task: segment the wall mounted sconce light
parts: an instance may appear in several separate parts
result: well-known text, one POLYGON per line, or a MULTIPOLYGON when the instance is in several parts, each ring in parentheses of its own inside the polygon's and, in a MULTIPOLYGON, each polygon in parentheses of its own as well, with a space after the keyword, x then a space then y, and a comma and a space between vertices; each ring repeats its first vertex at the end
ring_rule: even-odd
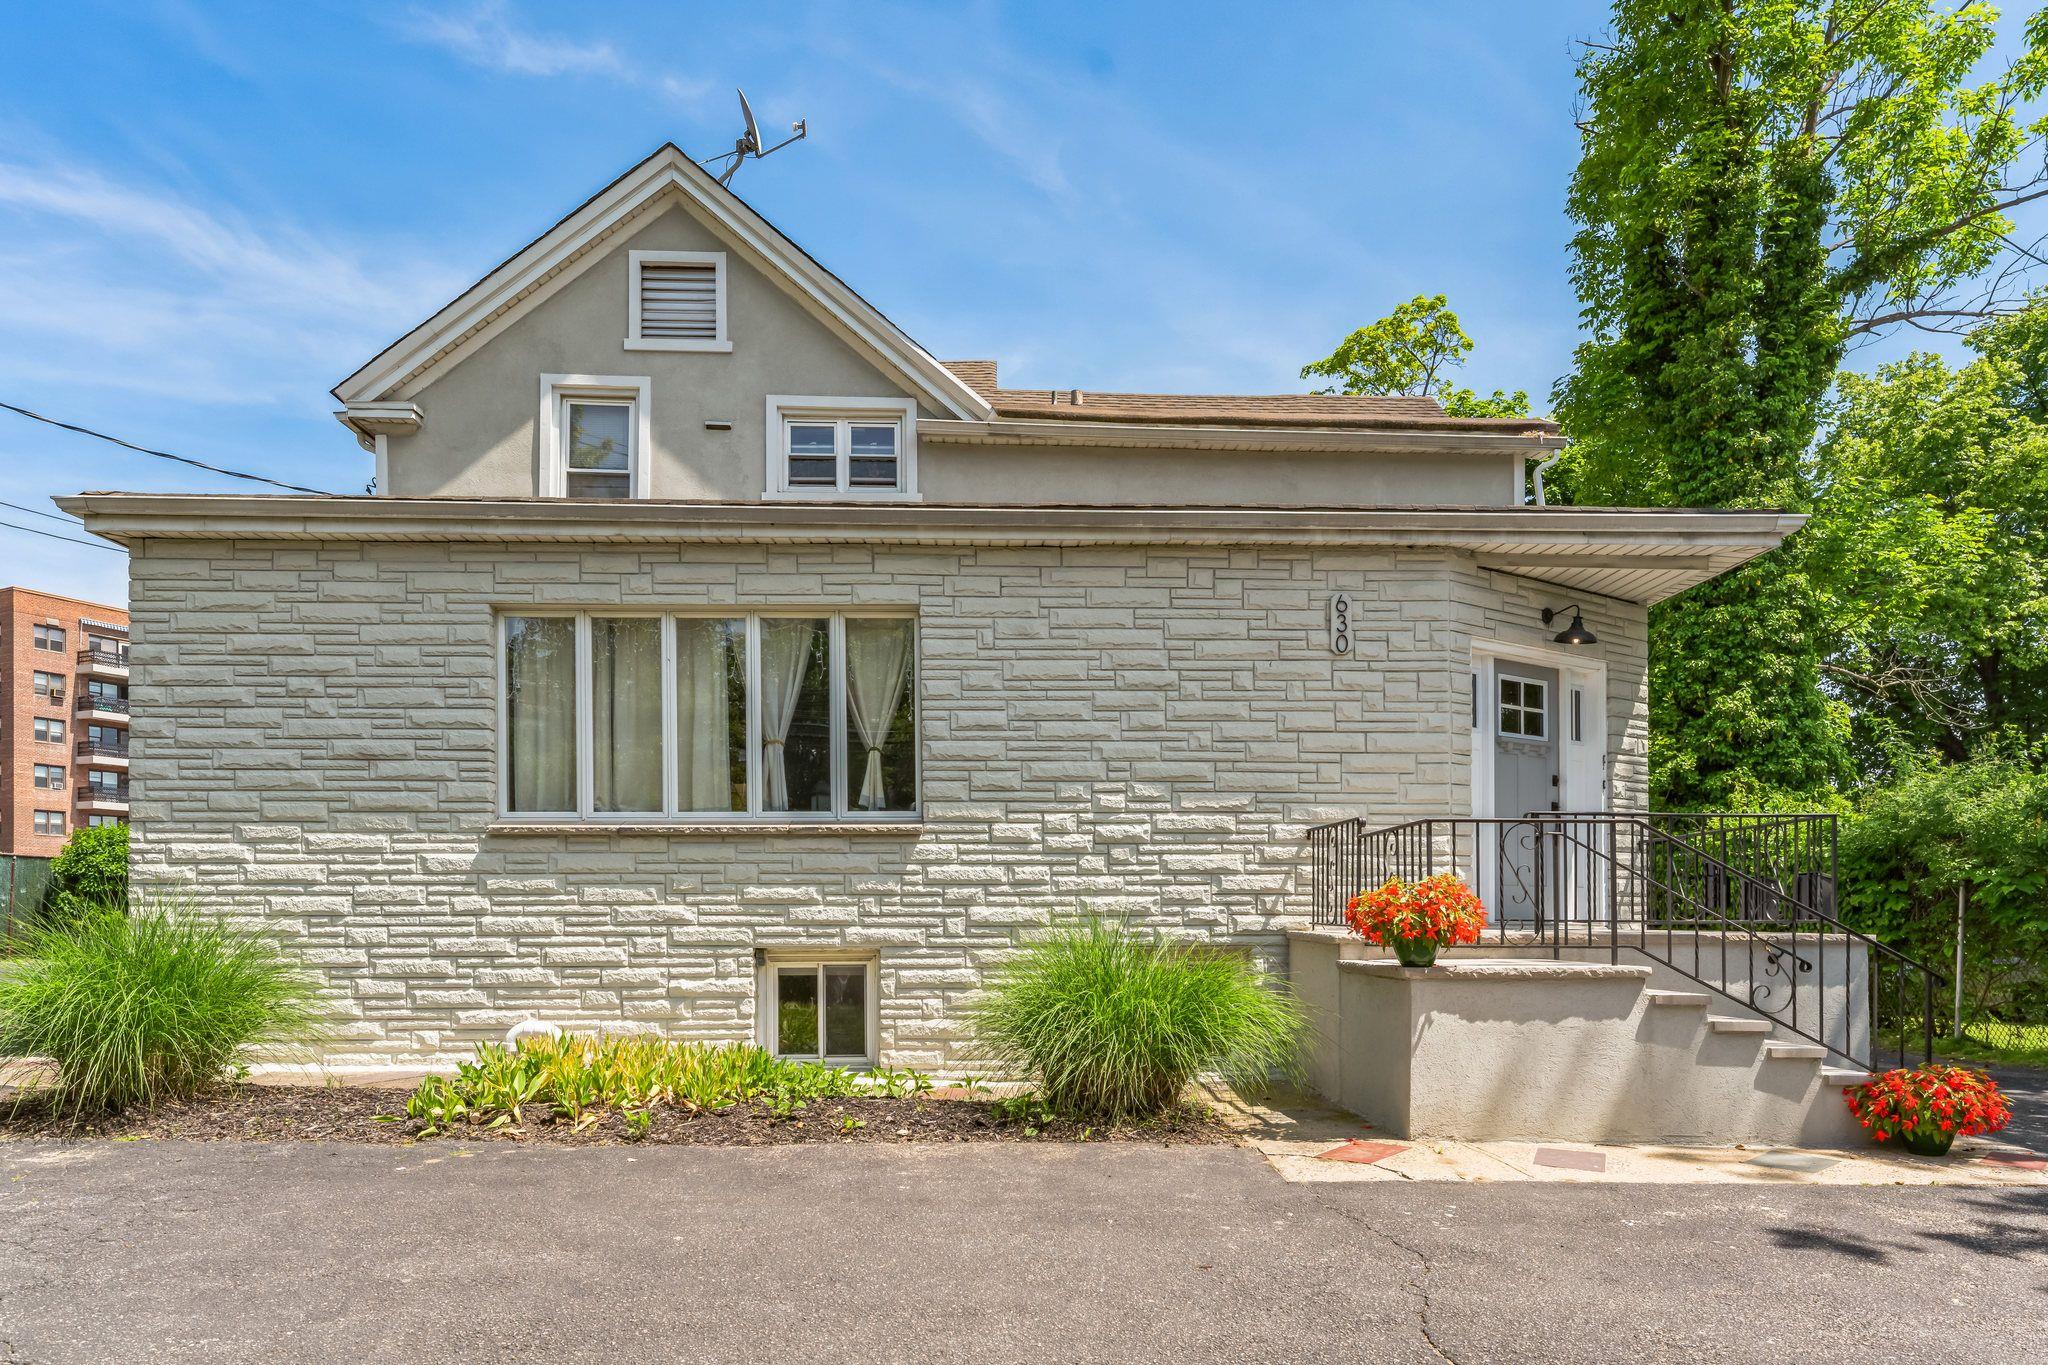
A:
POLYGON ((1564 608, 1543 608, 1541 615, 1542 623, 1547 626, 1553 624, 1556 617, 1568 609, 1572 614, 1570 624, 1553 638, 1556 643, 1572 646, 1592 645, 1598 643, 1597 637, 1585 626, 1577 603, 1564 608))

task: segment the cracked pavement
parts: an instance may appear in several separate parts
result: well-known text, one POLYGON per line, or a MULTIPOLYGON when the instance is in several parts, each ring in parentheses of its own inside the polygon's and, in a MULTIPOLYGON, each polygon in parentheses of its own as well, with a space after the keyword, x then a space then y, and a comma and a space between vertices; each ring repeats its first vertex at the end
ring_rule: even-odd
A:
POLYGON ((1615 1185, 1286 1184, 1246 1148, 1107 1145, 591 1149, 160 1142, 56 1145, 0 1144, 0 1361, 754 1360, 1077 1361, 1921 1361, 1966 1333, 1975 1361, 2034 1360, 2048 1319, 2048 1190, 1615 1185))

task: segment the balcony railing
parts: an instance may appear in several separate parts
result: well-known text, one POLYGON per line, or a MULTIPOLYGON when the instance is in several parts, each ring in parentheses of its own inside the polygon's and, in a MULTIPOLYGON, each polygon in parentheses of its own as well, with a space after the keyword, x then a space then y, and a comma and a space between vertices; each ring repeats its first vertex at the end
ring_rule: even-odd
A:
POLYGON ((102 694, 85 693, 78 696, 75 710, 80 714, 93 711, 123 715, 128 714, 130 709, 129 700, 124 697, 115 697, 102 694))
POLYGON ((109 744, 86 741, 77 744, 75 750, 78 759, 110 758, 117 759, 126 759, 129 755, 129 747, 124 744, 109 744))
POLYGON ((85 783, 78 786, 77 796, 80 801, 93 800, 126 803, 129 799, 129 783, 125 782, 108 784, 94 783, 85 783))
POLYGON ((90 647, 77 651, 76 662, 80 665, 93 665, 126 668, 130 662, 127 652, 90 647))

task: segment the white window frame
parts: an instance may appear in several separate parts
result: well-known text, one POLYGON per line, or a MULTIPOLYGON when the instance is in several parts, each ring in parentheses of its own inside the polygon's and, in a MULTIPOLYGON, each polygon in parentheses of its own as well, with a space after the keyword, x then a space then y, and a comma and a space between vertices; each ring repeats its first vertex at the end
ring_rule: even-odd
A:
POLYGON ((1554 739, 1549 711, 1549 701, 1553 699, 1552 685, 1548 680, 1497 670, 1494 696, 1496 733, 1505 738, 1547 743, 1554 739), (1540 688, 1544 699, 1541 706, 1530 707, 1525 701, 1509 704, 1501 694, 1503 685, 1513 681, 1523 689, 1522 696, 1526 699, 1528 687, 1540 688), (1541 733, 1531 734, 1525 729, 1519 732, 1509 732, 1499 725, 1500 718, 1510 709, 1520 714, 1524 727, 1532 715, 1538 718, 1543 727, 1541 733))
POLYGON ((757 1015, 757 1044, 775 1056, 855 1068, 869 1068, 879 1063, 879 957, 871 950, 778 952, 770 949, 757 971, 757 999, 763 1003, 757 1015), (821 1046, 823 1042, 824 970, 828 967, 863 966, 865 970, 866 1035, 869 1051, 865 1054, 790 1054, 779 1050, 779 975, 781 971, 811 969, 818 978, 821 1046))
POLYGON ((569 404, 574 401, 628 402, 633 410, 630 423, 633 445, 628 461, 629 501, 651 497, 651 380, 646 376, 619 376, 543 374, 540 381, 539 438, 539 463, 536 486, 538 497, 567 498, 567 429, 569 404))
POLYGON ((629 285, 627 329, 624 350, 711 353, 730 353, 733 349, 729 326, 726 253, 682 250, 634 250, 629 253, 629 285), (714 271, 715 315, 715 339, 646 337, 642 335, 641 291, 643 265, 654 264, 711 265, 714 271))
POLYGON ((775 395, 766 397, 766 453, 764 495, 765 500, 919 502, 917 483, 916 403, 908 399, 775 395), (898 424, 898 482, 895 488, 855 488, 850 485, 847 427, 851 424, 881 424, 891 422, 898 424), (789 482, 787 429, 791 423, 836 423, 837 480, 832 487, 794 486, 789 482))
POLYGON ((917 824, 923 820, 922 658, 920 618, 915 609, 897 606, 663 607, 530 607, 499 606, 495 631, 497 663, 497 819, 510 824, 672 825, 917 824), (676 622, 685 619, 736 619, 746 619, 748 810, 698 813, 679 809, 676 766, 677 742, 675 707, 676 622), (832 811, 771 811, 764 808, 759 686, 761 622, 780 617, 828 620, 830 755, 835 806, 832 811), (596 618, 657 618, 661 620, 663 806, 660 812, 599 812, 594 809, 595 783, 592 620, 596 618), (550 812, 514 811, 511 806, 507 656, 507 624, 512 618, 569 618, 575 620, 576 809, 550 812), (910 711, 913 734, 912 807, 906 811, 867 811, 854 806, 855 784, 847 751, 848 716, 845 671, 845 624, 858 619, 909 620, 912 624, 910 711))

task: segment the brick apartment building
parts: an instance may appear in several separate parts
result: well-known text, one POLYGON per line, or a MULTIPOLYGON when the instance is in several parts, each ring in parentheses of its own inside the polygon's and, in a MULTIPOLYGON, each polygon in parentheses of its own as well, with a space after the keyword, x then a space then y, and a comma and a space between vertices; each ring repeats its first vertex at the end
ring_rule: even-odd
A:
POLYGON ((18 587, 0 588, 0 855, 55 856, 74 828, 126 821, 128 811, 128 613, 118 608, 18 587))

